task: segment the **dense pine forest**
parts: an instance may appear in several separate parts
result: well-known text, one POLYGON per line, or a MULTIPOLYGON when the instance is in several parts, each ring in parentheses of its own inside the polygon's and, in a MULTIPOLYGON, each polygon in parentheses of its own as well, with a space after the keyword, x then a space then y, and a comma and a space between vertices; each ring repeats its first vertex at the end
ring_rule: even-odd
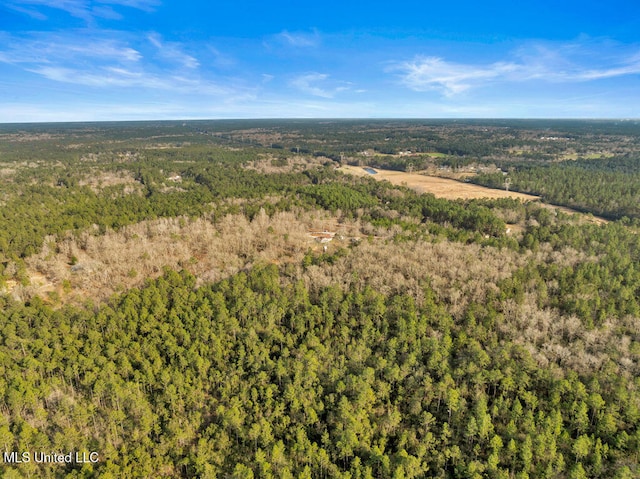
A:
POLYGON ((256 120, 32 125, 0 125, 0 416, 1 476, 9 478, 192 478, 631 478, 640 476, 640 245, 638 226, 640 126, 633 122, 525 121, 295 121, 256 120), (584 213, 572 215, 537 201, 525 203, 514 199, 448 200, 342 171, 345 164, 413 171, 505 188, 542 195, 542 202, 568 206, 584 213), (70 460, 42 462, 37 457, 71 454, 70 460))

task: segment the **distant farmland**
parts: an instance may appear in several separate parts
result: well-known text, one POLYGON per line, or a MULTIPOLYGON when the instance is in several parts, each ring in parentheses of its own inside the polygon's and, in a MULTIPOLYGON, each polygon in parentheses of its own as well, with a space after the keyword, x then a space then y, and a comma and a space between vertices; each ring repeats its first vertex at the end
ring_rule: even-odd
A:
MULTIPOLYGON (((492 199, 507 198, 513 198, 525 201, 540 201, 540 197, 523 193, 489 188, 470 183, 466 183, 451 179, 405 172, 375 168, 376 174, 371 174, 365 171, 363 167, 347 165, 340 168, 342 172, 360 176, 369 176, 377 180, 386 180, 395 185, 408 187, 420 193, 430 193, 437 197, 451 200, 460 199, 475 199, 488 198, 492 199)), ((608 222, 603 218, 585 214, 569 208, 541 203, 542 206, 560 210, 569 214, 581 214, 587 221, 601 224, 608 222)))
POLYGON ((447 199, 468 199, 491 198, 516 198, 525 201, 540 201, 539 197, 531 195, 515 192, 494 189, 441 177, 429 176, 419 174, 374 168, 377 174, 373 175, 368 173, 361 167, 347 165, 341 168, 343 172, 360 176, 369 176, 377 180, 386 180, 395 185, 403 185, 422 193, 431 193, 437 197, 447 199))

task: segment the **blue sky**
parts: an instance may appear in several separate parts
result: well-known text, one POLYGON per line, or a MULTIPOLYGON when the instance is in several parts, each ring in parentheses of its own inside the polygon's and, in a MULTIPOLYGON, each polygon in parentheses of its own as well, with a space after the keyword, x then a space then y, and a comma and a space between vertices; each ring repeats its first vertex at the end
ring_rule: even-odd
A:
POLYGON ((640 3, 631 0, 589 1, 435 1, 360 2, 327 0, 319 2, 196 0, 2 0, 0 7, 0 122, 129 120, 207 118, 302 118, 419 117, 423 118, 510 117, 635 118, 640 116, 640 3))

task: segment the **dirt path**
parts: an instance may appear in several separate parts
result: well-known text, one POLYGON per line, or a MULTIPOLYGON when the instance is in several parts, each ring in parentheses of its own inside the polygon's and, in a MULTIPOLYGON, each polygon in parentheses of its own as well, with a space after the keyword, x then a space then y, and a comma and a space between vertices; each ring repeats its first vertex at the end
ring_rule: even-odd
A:
MULTIPOLYGON (((541 201, 538 196, 515 192, 489 188, 470 183, 466 183, 446 178, 374 168, 375 174, 370 174, 361 167, 347 165, 340 168, 340 171, 358 176, 369 176, 377 180, 386 180, 395 185, 408 187, 420 193, 431 193, 436 197, 445 199, 514 198, 524 201, 541 201)), ((604 218, 588 215, 566 207, 541 203, 541 206, 562 211, 569 214, 578 214, 588 221, 598 224, 603 224, 607 222, 604 218)))

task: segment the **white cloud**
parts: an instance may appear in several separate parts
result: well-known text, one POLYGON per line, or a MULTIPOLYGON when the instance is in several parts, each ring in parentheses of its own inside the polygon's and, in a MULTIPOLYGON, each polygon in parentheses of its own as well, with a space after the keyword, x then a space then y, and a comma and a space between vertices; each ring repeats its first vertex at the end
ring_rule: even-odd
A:
POLYGON ((326 86, 326 81, 329 79, 329 75, 321 73, 313 72, 298 76, 290 81, 290 85, 296 88, 306 94, 324 98, 332 98, 339 92, 347 90, 347 86, 340 85, 330 87, 326 86))
POLYGON ((19 13, 27 15, 32 18, 38 20, 43 21, 47 20, 47 17, 36 9, 32 8, 25 7, 8 2, 5 6, 19 13))
POLYGON ((114 11, 113 6, 121 6, 138 9, 149 12, 159 5, 159 0, 7 0, 5 6, 21 13, 26 14, 35 19, 42 20, 47 20, 46 8, 65 11, 72 16, 90 22, 96 17, 114 19, 120 19, 121 15, 114 11))
MULTIPOLYGON (((47 7, 65 11, 72 16, 88 21, 90 21, 94 16, 90 3, 84 0, 17 0, 17 3, 34 7, 47 7)), ((42 9, 37 10, 42 12, 42 9)))
POLYGON ((161 39, 160 35, 156 33, 153 33, 148 36, 148 40, 156 47, 161 57, 169 61, 181 64, 185 68, 195 69, 199 67, 199 61, 194 57, 184 52, 182 47, 179 43, 173 42, 165 42, 161 39))
POLYGON ((402 84, 415 91, 423 91, 436 90, 450 97, 471 89, 502 82, 513 82, 540 81, 560 83, 585 82, 630 75, 640 74, 640 54, 633 52, 610 54, 610 45, 590 42, 586 45, 575 42, 561 45, 534 43, 519 49, 511 59, 500 62, 481 64, 461 63, 451 62, 439 57, 417 57, 409 61, 394 62, 387 68, 387 72, 398 72, 402 84))
POLYGON ((275 36, 285 43, 295 47, 313 47, 318 45, 320 41, 319 35, 317 32, 309 33, 303 33, 299 32, 293 33, 286 30, 275 36))
POLYGON ((97 64, 104 62, 133 63, 140 61, 142 57, 141 53, 127 44, 127 42, 113 38, 103 38, 99 36, 91 37, 88 33, 84 36, 81 32, 77 35, 53 34, 35 34, 30 37, 14 37, 6 35, 2 38, 5 49, 0 51, 0 61, 16 64, 86 63, 97 64), (78 37, 83 38, 80 43, 78 37))
POLYGON ((103 40, 101 41, 95 41, 80 45, 76 44, 54 45, 59 50, 64 47, 63 53, 65 57, 76 57, 74 58, 85 57, 105 60, 107 59, 120 62, 129 62, 134 63, 142 60, 142 54, 137 50, 132 48, 121 42, 110 40, 103 40))
POLYGON ((141 38, 128 33, 109 31, 88 31, 82 30, 53 35, 43 32, 19 37, 0 32, 0 48, 0 63, 9 64, 54 82, 102 89, 105 93, 122 88, 150 91, 155 90, 174 92, 179 95, 199 95, 223 98, 227 96, 242 95, 253 92, 243 81, 231 78, 219 78, 198 70, 199 62, 195 58, 183 52, 180 44, 163 41, 158 35, 151 35, 141 38))
POLYGON ((303 92, 312 95, 327 98, 331 98, 332 94, 329 92, 322 89, 314 84, 328 78, 329 75, 317 73, 311 73, 309 74, 301 75, 291 81, 291 85, 303 92))
POLYGON ((219 49, 209 44, 207 48, 209 52, 213 57, 213 62, 211 64, 219 68, 227 69, 232 67, 236 65, 236 60, 232 57, 222 52, 219 49))
POLYGON ((448 62, 436 57, 427 57, 425 58, 418 58, 412 61, 403 62, 393 66, 390 70, 396 70, 401 72, 402 83, 416 91, 439 90, 448 96, 455 95, 487 81, 511 74, 518 69, 518 66, 511 63, 496 63, 484 66, 467 65, 448 62))
POLYGON ((197 77, 191 77, 176 75, 159 75, 140 69, 128 69, 112 66, 106 66, 88 71, 75 68, 43 65, 26 70, 50 80, 57 82, 103 89, 111 91, 115 88, 138 88, 146 91, 157 90, 166 91, 183 95, 195 94, 205 96, 217 96, 221 97, 239 94, 247 89, 232 81, 224 84, 197 77))
POLYGON ((160 0, 98 0, 97 3, 112 5, 118 5, 138 9, 143 11, 150 12, 154 10, 154 8, 160 5, 160 0))
POLYGON ((285 30, 277 34, 270 36, 264 41, 263 45, 268 49, 275 47, 283 47, 297 49, 306 49, 318 47, 321 43, 321 36, 315 29, 312 33, 304 32, 290 32, 285 30))
POLYGON ((27 70, 54 81, 96 87, 104 87, 111 86, 126 87, 138 85, 145 80, 143 74, 114 67, 107 67, 99 70, 89 71, 81 71, 77 69, 58 66, 41 66, 27 70))

